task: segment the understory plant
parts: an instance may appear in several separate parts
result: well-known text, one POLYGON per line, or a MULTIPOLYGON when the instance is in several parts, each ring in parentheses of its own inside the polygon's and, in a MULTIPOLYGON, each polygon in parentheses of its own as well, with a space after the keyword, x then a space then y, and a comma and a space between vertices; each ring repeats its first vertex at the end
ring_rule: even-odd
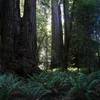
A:
POLYGON ((22 83, 19 79, 19 78, 11 74, 3 74, 5 75, 0 75, 0 100, 9 100, 10 97, 13 92, 19 89, 20 89, 20 87, 22 83))
POLYGON ((12 96, 14 97, 20 95, 27 97, 31 97, 31 98, 27 100, 99 100, 100 98, 100 72, 95 72, 89 75, 88 75, 81 73, 70 73, 58 71, 54 71, 49 72, 43 72, 39 74, 34 74, 28 78, 23 80, 17 76, 16 76, 12 74, 8 74, 0 75, 0 100, 11 100, 10 97, 12 96))

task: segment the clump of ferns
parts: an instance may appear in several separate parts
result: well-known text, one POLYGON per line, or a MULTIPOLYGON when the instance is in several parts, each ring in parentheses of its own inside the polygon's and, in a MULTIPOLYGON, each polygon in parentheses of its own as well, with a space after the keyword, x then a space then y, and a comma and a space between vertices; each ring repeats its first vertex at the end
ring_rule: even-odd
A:
POLYGON ((99 100, 100 98, 100 71, 96 72, 95 72, 89 75, 88 78, 88 88, 89 92, 88 92, 91 98, 91 100, 99 100))
POLYGON ((79 74, 75 74, 75 75, 70 77, 70 80, 72 85, 72 89, 70 90, 76 90, 76 91, 80 90, 85 91, 85 90, 87 86, 87 80, 88 80, 86 75, 81 73, 77 73, 79 74))
POLYGON ((11 75, 13 74, 7 74, 9 75, 3 74, 5 75, 1 75, 0 78, 0 100, 8 100, 9 99, 12 94, 13 96, 13 92, 19 89, 20 89, 22 83, 18 77, 11 75))
POLYGON ((93 100, 91 99, 96 100, 92 98, 91 98, 94 92, 95 94, 96 92, 95 90, 97 86, 98 88, 99 86, 99 90, 96 90, 99 91, 97 94, 98 95, 100 96, 100 89, 99 85, 100 87, 99 83, 100 85, 100 73, 98 72, 94 72, 96 73, 93 73, 88 76, 82 73, 79 73, 74 76, 72 76, 71 75, 70 80, 72 84, 72 86, 71 90, 70 90, 68 95, 74 95, 74 98, 76 93, 76 95, 79 94, 78 97, 80 98, 82 97, 79 97, 84 95, 84 98, 87 100, 93 100))
POLYGON ((36 75, 31 76, 27 85, 25 86, 24 87, 24 93, 26 90, 26 93, 33 95, 33 96, 36 100, 37 98, 41 100, 43 100, 41 99, 45 100, 45 98, 47 98, 51 100, 51 98, 53 98, 57 96, 58 97, 66 95, 67 91, 69 91, 71 87, 71 83, 70 83, 68 74, 67 74, 64 72, 52 72, 46 73, 48 72, 45 72, 41 73, 42 74, 36 76, 36 75))

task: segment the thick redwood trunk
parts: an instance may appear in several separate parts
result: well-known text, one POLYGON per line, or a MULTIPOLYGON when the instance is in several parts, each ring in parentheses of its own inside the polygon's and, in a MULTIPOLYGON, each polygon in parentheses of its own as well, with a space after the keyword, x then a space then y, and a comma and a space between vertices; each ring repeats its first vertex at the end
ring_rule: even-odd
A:
POLYGON ((32 68, 33 66, 37 66, 37 45, 36 28, 36 0, 27 0, 25 1, 24 14, 23 18, 20 17, 20 11, 19 4, 19 0, 3 0, 1 4, 1 1, 0 3, 2 6, 0 6, 0 35, 1 41, 0 39, 1 44, 0 51, 0 57, 3 57, 1 58, 0 58, 2 65, 2 67, 4 71, 8 71, 15 72, 22 75, 23 74, 24 76, 26 72, 27 74, 32 72, 32 68))
POLYGON ((14 47, 15 43, 15 38, 16 34, 20 33, 19 32, 19 28, 18 23, 19 25, 19 21, 18 14, 19 16, 18 12, 19 13, 17 6, 18 6, 17 4, 18 0, 13 0, 11 3, 11 0, 3 0, 2 5, 2 9, 1 18, 2 20, 1 25, 2 23, 1 32, 1 38, 2 52, 1 50, 2 54, 1 53, 2 61, 2 65, 3 69, 6 69, 4 70, 11 68, 9 67, 13 65, 13 61, 15 57, 15 51, 14 53, 15 49, 14 51, 15 47, 14 49, 15 45, 14 47))
POLYGON ((22 26, 21 35, 22 39, 21 44, 22 42, 21 46, 22 44, 22 61, 24 65, 25 63, 25 66, 30 67, 36 67, 37 65, 37 55, 38 57, 37 50, 37 42, 36 27, 36 0, 25 0, 24 11, 24 15, 22 19, 22 26))

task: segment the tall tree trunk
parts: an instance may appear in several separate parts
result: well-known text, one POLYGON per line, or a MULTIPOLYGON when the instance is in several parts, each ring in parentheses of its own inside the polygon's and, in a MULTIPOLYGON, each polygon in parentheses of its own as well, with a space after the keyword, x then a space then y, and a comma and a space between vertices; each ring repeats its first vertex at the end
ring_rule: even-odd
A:
POLYGON ((68 62, 69 48, 70 34, 70 21, 69 8, 69 1, 67 0, 63 0, 64 14, 64 37, 65 35, 64 42, 64 66, 67 67, 68 66, 68 62))
POLYGON ((22 29, 21 33, 22 37, 21 35, 22 39, 22 61, 23 59, 22 63, 25 65, 22 65, 28 67, 26 68, 30 67, 28 68, 32 67, 36 68, 37 64, 37 57, 38 59, 37 55, 38 57, 37 50, 37 42, 36 27, 36 0, 25 0, 24 11, 24 15, 22 19, 22 29))
POLYGON ((20 55, 19 54, 19 48, 20 42, 19 44, 20 38, 20 33, 21 35, 20 31, 21 27, 20 28, 21 24, 20 26, 21 22, 20 11, 20 0, 12 0, 14 1, 13 4, 14 2, 13 6, 14 4, 13 8, 14 6, 13 11, 13 16, 14 22, 13 23, 13 27, 14 39, 13 37, 14 41, 14 54, 15 60, 18 60, 20 55))
POLYGON ((2 17, 2 1, 4 0, 0 0, 0 71, 1 69, 1 53, 2 55, 1 49, 2 51, 1 44, 1 29, 2 23, 1 25, 2 20, 1 15, 2 17))
POLYGON ((52 52, 51 57, 51 66, 54 67, 59 67, 63 66, 63 39, 62 26, 61 17, 60 4, 59 0, 52 0, 52 50, 51 54, 52 52))
POLYGON ((78 0, 73 0, 73 2, 71 7, 71 9, 69 5, 69 0, 63 0, 64 14, 64 37, 65 35, 64 44, 64 63, 65 69, 68 65, 69 51, 70 46, 70 42, 73 29, 73 19, 74 21, 73 11, 75 7, 76 1, 78 0), (70 10, 68 9, 70 8, 70 10))
POLYGON ((18 21, 18 17, 16 16, 18 16, 17 5, 18 0, 13 0, 11 3, 11 0, 3 0, 2 5, 2 11, 1 18, 2 20, 1 25, 2 23, 1 32, 1 38, 2 44, 1 42, 2 46, 2 56, 1 54, 2 58, 2 67, 5 69, 9 69, 10 65, 11 67, 13 62, 14 56, 14 44, 15 46, 14 42, 14 38, 15 34, 17 34, 18 31, 19 33, 19 27, 17 25, 18 21))

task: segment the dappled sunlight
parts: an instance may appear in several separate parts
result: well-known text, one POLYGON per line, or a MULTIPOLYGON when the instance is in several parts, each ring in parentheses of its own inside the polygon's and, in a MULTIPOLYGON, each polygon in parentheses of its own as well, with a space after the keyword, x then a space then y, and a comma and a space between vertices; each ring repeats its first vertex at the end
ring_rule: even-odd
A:
POLYGON ((68 67, 68 71, 72 72, 76 72, 80 70, 76 67, 77 68, 73 67, 68 67))
POLYGON ((25 0, 20 0, 20 16, 23 17, 24 13, 24 6, 25 0))

